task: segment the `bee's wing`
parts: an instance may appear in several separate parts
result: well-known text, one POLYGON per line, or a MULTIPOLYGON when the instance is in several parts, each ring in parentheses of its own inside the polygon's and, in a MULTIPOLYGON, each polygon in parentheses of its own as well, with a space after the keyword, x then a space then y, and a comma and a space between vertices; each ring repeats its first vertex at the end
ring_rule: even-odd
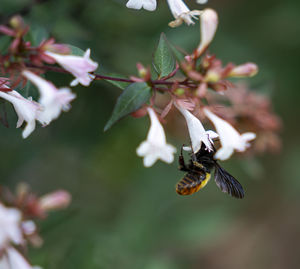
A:
POLYGON ((232 196, 236 198, 242 199, 244 196, 244 191, 242 186, 234 177, 230 175, 227 171, 217 164, 216 163, 215 174, 215 181, 217 185, 221 190, 223 192, 225 192, 232 196))

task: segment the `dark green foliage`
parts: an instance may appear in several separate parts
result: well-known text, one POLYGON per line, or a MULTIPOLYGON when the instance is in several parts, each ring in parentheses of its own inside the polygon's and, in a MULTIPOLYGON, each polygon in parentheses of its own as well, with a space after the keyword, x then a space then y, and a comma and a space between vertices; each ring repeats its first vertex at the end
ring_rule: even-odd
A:
POLYGON ((112 125, 125 116, 137 110, 138 109, 150 99, 151 95, 151 89, 146 83, 142 82, 140 83, 135 83, 131 84, 126 88, 124 90, 120 96, 119 97, 115 106, 111 117, 107 123, 104 128, 104 131, 108 130, 112 125))

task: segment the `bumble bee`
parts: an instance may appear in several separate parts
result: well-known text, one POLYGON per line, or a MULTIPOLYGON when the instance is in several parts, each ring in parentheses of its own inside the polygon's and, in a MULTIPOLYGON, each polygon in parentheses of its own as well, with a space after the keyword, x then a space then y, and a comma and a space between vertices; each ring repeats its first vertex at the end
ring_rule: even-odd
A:
POLYGON ((198 191, 206 186, 211 177, 211 173, 214 168, 214 174, 215 182, 222 192, 228 193, 230 195, 236 198, 242 199, 244 196, 244 191, 240 183, 224 169, 221 167, 213 157, 215 150, 211 151, 212 152, 207 151, 203 143, 201 149, 197 153, 191 152, 191 159, 188 165, 186 165, 184 159, 181 147, 181 154, 179 157, 179 170, 187 172, 181 180, 177 183, 176 188, 176 192, 181 195, 190 195, 198 191))

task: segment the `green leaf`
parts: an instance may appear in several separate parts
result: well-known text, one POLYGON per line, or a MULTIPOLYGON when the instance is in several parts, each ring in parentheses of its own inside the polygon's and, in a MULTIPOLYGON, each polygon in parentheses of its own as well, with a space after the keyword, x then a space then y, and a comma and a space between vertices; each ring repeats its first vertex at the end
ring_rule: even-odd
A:
POLYGON ((164 33, 162 33, 160 37, 159 43, 154 55, 153 63, 155 71, 158 73, 159 77, 164 77, 168 75, 174 70, 175 66, 175 60, 172 52, 168 44, 168 42, 164 33))
POLYGON ((178 62, 181 62, 185 59, 183 58, 187 55, 181 50, 180 51, 180 47, 179 49, 169 42, 168 43, 168 44, 173 54, 178 62))
POLYGON ((75 46, 68 44, 67 45, 70 50, 70 54, 72 55, 79 56, 83 56, 85 52, 86 51, 84 51, 81 49, 75 46))
POLYGON ((150 99, 151 95, 151 88, 144 82, 137 82, 139 83, 134 83, 128 86, 122 93, 119 97, 115 106, 111 117, 107 123, 104 128, 104 131, 107 131, 112 125, 125 116, 137 110, 138 109, 150 99))

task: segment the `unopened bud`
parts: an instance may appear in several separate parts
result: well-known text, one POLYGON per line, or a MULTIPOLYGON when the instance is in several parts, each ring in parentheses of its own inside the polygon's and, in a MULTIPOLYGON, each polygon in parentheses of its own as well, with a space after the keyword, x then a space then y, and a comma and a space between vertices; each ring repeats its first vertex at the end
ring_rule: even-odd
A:
POLYGON ((20 16, 16 15, 17 16, 13 16, 10 21, 10 26, 15 29, 20 29, 24 28, 24 22, 22 18, 20 16))
POLYGON ((40 198, 39 203, 41 209, 45 211, 49 211, 53 210, 66 208, 70 203, 71 199, 71 195, 67 192, 63 190, 60 190, 46 195, 40 198))
POLYGON ((200 18, 201 24, 200 31, 201 41, 197 49, 197 56, 199 56, 204 52, 211 42, 214 36, 217 29, 218 23, 218 16, 216 12, 212 9, 205 9, 201 15, 200 18))
POLYGON ((180 96, 184 94, 185 92, 186 91, 182 88, 178 88, 173 92, 178 96, 180 96))
POLYGON ((251 77, 257 74, 258 70, 258 68, 256 64, 252 63, 245 63, 245 64, 234 67, 231 71, 228 76, 231 77, 251 77))
POLYGON ((148 76, 148 72, 147 68, 144 67, 141 63, 137 63, 137 68, 139 76, 139 77, 144 78, 148 76))

